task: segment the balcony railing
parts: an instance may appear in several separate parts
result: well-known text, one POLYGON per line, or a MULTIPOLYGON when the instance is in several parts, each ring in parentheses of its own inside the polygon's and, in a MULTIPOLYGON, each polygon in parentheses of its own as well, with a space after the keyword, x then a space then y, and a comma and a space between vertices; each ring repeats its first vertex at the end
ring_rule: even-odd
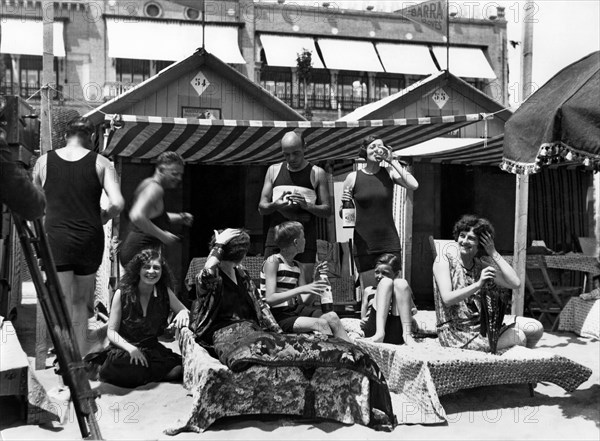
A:
MULTIPOLYGON (((342 110, 352 110, 372 102, 377 101, 377 99, 371 99, 364 97, 360 98, 358 97, 336 96, 334 100, 330 95, 309 95, 307 100, 310 108, 314 110, 337 110, 337 105, 340 105, 342 110)), ((273 93, 273 95, 277 97, 290 106, 296 109, 303 109, 305 105, 304 102, 304 94, 283 94, 273 93)))
POLYGON ((116 82, 105 82, 103 90, 103 99, 106 101, 110 99, 114 98, 122 94, 131 89, 140 83, 132 83, 120 82, 116 82))
MULTIPOLYGON (((25 99, 40 100, 41 96, 39 92, 41 86, 38 84, 34 84, 20 85, 19 83, 9 82, 2 82, 0 85, 0 95, 18 95, 25 99)), ((55 88, 59 91, 52 91, 51 95, 52 99, 57 100, 61 98, 62 85, 59 85, 55 88)))

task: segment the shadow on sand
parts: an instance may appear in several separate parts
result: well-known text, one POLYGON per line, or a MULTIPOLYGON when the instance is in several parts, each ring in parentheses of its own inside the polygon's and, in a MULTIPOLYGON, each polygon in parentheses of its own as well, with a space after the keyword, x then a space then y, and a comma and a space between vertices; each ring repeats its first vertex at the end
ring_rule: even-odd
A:
POLYGON ((565 396, 551 396, 535 391, 534 397, 530 397, 527 384, 517 384, 513 385, 504 385, 480 387, 461 391, 441 397, 440 400, 451 421, 451 415, 469 412, 482 412, 507 410, 514 413, 520 410, 523 414, 522 418, 534 418, 539 408, 550 406, 558 406, 566 419, 581 418, 594 422, 596 426, 600 428, 600 385, 595 384, 587 389, 576 390, 571 394, 564 392, 565 396))

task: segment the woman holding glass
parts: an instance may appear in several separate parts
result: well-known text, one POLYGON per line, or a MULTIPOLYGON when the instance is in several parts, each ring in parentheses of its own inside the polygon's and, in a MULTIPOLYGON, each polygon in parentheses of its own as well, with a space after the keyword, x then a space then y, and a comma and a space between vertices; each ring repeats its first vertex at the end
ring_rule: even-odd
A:
POLYGON ((353 199, 356 209, 356 221, 354 229, 354 256, 363 289, 367 286, 375 285, 374 270, 377 259, 381 254, 388 253, 401 257, 401 244, 393 219, 393 200, 394 186, 398 185, 409 190, 417 190, 418 182, 410 173, 407 168, 392 160, 391 149, 385 146, 382 140, 373 136, 368 136, 362 142, 358 156, 366 161, 366 166, 362 169, 350 173, 345 180, 342 201, 348 201, 353 199))

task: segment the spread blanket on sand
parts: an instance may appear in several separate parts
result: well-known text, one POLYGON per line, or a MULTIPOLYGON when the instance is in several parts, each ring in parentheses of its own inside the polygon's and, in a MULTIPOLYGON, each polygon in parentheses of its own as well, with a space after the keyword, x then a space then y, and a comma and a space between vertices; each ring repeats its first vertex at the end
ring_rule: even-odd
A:
MULTIPOLYGON (((220 417, 240 415, 283 415, 334 420, 347 424, 369 425, 371 421, 370 388, 371 382, 368 377, 352 369, 324 367, 316 368, 309 379, 306 370, 300 367, 276 367, 257 364, 239 372, 234 372, 195 342, 193 333, 184 327, 179 337, 184 367, 184 385, 194 395, 193 406, 186 417, 166 433, 175 434, 184 431, 203 431, 220 417)), ((497 355, 474 351, 441 347, 436 338, 428 338, 413 346, 372 343, 357 339, 357 345, 374 360, 387 380, 395 416, 400 424, 436 424, 446 421, 446 413, 438 397, 460 390, 488 385, 551 382, 571 392, 588 379, 592 372, 584 366, 543 349, 531 349, 516 347, 497 355)), ((244 349, 226 349, 234 367, 236 363, 245 363, 244 349)), ((349 334, 360 330, 359 319, 341 319, 349 334)))
POLYGON ((189 414, 174 427, 166 430, 166 434, 173 435, 183 431, 203 431, 221 417, 239 415, 288 415, 297 417, 330 419, 349 424, 357 423, 384 430, 391 430, 393 413, 387 385, 375 363, 357 346, 324 336, 279 334, 267 333, 250 325, 241 323, 233 327, 225 328, 215 336, 215 348, 220 357, 229 367, 213 357, 201 346, 195 342, 192 332, 186 328, 181 331, 179 339, 184 364, 184 386, 193 393, 193 406, 189 414))
MULTIPOLYGON (((436 338, 423 339, 413 346, 373 343, 357 338, 356 343, 376 361, 385 376, 391 393, 395 413, 400 423, 415 423, 428 424, 446 421, 445 412, 438 397, 460 390, 482 386, 505 384, 524 384, 542 382, 554 383, 571 393, 591 376, 590 369, 571 360, 554 354, 544 349, 530 349, 523 347, 514 347, 499 354, 493 354, 470 350, 442 347, 436 338)), ((343 318, 342 322, 349 335, 361 336, 360 320, 343 318)))

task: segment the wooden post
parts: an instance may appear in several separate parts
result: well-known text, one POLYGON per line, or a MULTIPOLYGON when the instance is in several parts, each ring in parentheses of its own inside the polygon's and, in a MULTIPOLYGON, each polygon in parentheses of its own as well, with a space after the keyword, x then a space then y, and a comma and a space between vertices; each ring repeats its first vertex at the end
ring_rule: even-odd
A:
POLYGON ((412 262, 413 242, 413 225, 414 197, 414 191, 410 190, 406 190, 403 218, 404 218, 404 234, 402 247, 403 257, 402 259, 403 263, 403 277, 410 285, 411 281, 412 262))
MULTIPOLYGON (((514 239, 514 246, 513 267, 522 283, 518 288, 513 290, 512 303, 512 314, 517 315, 523 315, 524 307, 524 299, 526 272, 527 225, 528 209, 529 175, 516 175, 516 182, 515 226, 514 239)), ((532 84, 531 78, 532 68, 533 26, 533 19, 528 19, 526 14, 522 27, 522 43, 523 47, 521 57, 521 61, 522 103, 531 94, 532 84)), ((535 6, 533 2, 529 2, 524 5, 524 10, 527 12, 535 6)))
MULTIPOLYGON (((52 94, 52 90, 46 86, 53 83, 54 77, 53 37, 54 15, 54 1, 43 0, 42 4, 43 18, 43 63, 41 99, 40 132, 40 154, 44 154, 52 149, 52 125, 50 109, 50 102, 52 94)), ((47 336, 48 334, 44 317, 38 300, 36 311, 36 334, 35 357, 35 369, 45 369, 47 353, 47 336)))
POLYGON ((54 82, 54 66, 53 43, 54 9, 54 5, 53 1, 44 0, 42 5, 43 17, 43 63, 41 99, 41 112, 40 121, 41 125, 40 132, 40 144, 41 154, 47 153, 52 147, 51 115, 50 110, 51 90, 47 86, 54 82))
POLYGON ((524 307, 524 298, 526 271, 527 226, 528 206, 529 175, 516 175, 516 195, 515 218, 515 232, 513 266, 521 282, 519 288, 513 290, 512 305, 512 309, 511 313, 515 315, 523 315, 524 307))
MULTIPOLYGON (((593 175, 594 202, 594 232, 596 243, 596 259, 600 254, 600 173, 596 171, 593 175)), ((591 284, 591 288, 593 288, 593 284, 591 284)))

